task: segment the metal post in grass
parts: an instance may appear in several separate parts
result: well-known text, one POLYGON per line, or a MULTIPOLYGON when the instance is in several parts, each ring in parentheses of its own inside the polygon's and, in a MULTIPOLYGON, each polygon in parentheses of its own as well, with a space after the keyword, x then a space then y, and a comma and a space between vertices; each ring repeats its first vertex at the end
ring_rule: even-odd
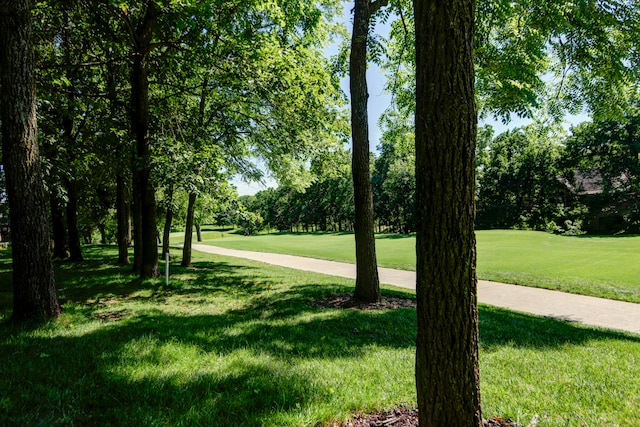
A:
POLYGON ((168 286, 169 282, 169 262, 170 256, 169 252, 166 252, 165 257, 165 262, 166 260, 165 267, 165 285, 168 286))

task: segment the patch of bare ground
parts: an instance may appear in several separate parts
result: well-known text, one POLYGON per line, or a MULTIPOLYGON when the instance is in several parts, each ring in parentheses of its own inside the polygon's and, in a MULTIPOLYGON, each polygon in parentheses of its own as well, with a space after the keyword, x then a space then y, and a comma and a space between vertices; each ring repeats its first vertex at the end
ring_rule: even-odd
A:
POLYGON ((391 411, 382 411, 377 413, 373 413, 355 417, 343 423, 335 423, 330 427, 405 427, 418 426, 418 410, 407 407, 399 407, 391 411))
POLYGON ((107 322, 116 321, 121 320, 131 315, 131 311, 126 309, 122 309, 120 310, 103 311, 94 313, 93 316, 98 319, 107 322))
MULTIPOLYGON (((390 411, 385 411, 358 416, 343 423, 333 423, 331 427, 418 427, 418 409, 412 409, 408 407, 400 407, 390 411)), ((496 417, 483 420, 483 427, 522 427, 522 425, 512 420, 496 417)))
POLYGON ((408 298, 388 296, 383 296, 380 302, 376 303, 364 303, 353 300, 351 293, 336 293, 327 296, 314 302, 313 306, 321 308, 340 308, 349 309, 372 310, 392 309, 403 308, 416 308, 416 302, 414 299, 408 298))
MULTIPOLYGON (((343 423, 333 423, 331 427, 418 427, 418 410, 402 406, 391 411, 384 411, 355 417, 343 423)), ((482 421, 484 427, 522 427, 522 425, 512 420, 505 418, 494 417, 482 421)))

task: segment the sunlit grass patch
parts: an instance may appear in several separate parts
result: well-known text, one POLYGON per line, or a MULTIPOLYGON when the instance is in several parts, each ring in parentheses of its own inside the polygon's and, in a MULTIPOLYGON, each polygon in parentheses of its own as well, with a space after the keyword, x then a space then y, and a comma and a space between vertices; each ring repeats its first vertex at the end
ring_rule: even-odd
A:
MULTIPOLYGON (((640 303, 640 236, 576 237, 554 235, 542 232, 511 230, 478 230, 477 234, 477 272, 480 279, 551 289, 580 294, 640 303)), ((346 233, 276 233, 267 235, 245 236, 236 236, 204 242, 227 248, 290 254, 355 263, 354 235, 346 233)), ((377 234, 376 239, 376 249, 379 266, 384 267, 415 270, 415 235, 377 234)))
POLYGON ((597 330, 561 321, 515 313, 495 308, 485 307, 481 312, 481 367, 482 389, 486 411, 514 418, 526 426, 535 415, 540 417, 539 425, 562 426, 603 425, 633 426, 640 422, 640 414, 636 411, 640 404, 640 379, 636 376, 637 364, 640 359, 640 336, 597 330))
MULTIPOLYGON (((315 309, 309 303, 327 293, 350 289, 348 281, 243 262, 228 263, 224 258, 196 255, 194 267, 187 269, 171 264, 172 275, 168 287, 162 279, 139 281, 124 268, 93 258, 72 268, 58 268, 58 285, 65 289, 65 312, 57 322, 24 331, 8 324, 2 332, 1 357, 16 353, 24 355, 0 381, 0 388, 19 398, 5 400, 0 420, 12 425, 41 423, 54 425, 63 420, 81 424, 168 425, 302 425, 312 425, 341 414, 345 417, 364 402, 370 407, 378 406, 380 392, 366 392, 372 388, 403 402, 413 401, 413 385, 407 384, 403 396, 381 386, 356 388, 358 376, 379 378, 385 366, 395 365, 397 351, 412 359, 411 337, 407 334, 400 348, 382 357, 386 345, 398 346, 385 335, 370 342, 375 333, 395 324, 396 313, 378 314, 315 309)), ((94 253, 102 251, 108 260, 113 251, 105 248, 89 248, 94 253)), ((405 310, 400 319, 413 318, 405 310)))
MULTIPOLYGON (((22 327, 3 322, 0 326, 0 425, 255 426, 323 426, 359 413, 415 404, 414 360, 416 323, 415 309, 369 311, 317 308, 312 304, 316 299, 337 292, 351 292, 354 281, 273 267, 251 262, 196 253, 193 268, 181 268, 176 250, 169 286, 163 279, 140 281, 114 264, 115 249, 91 247, 89 261, 58 275, 58 285, 65 288, 64 314, 56 322, 22 327), (93 264, 102 266, 94 277, 93 264)), ((482 393, 485 416, 511 417, 526 425, 534 415, 540 415, 538 426, 639 425, 640 338, 484 306, 480 308, 480 346, 482 393)), ((385 288, 384 293, 412 297, 410 293, 385 288)))

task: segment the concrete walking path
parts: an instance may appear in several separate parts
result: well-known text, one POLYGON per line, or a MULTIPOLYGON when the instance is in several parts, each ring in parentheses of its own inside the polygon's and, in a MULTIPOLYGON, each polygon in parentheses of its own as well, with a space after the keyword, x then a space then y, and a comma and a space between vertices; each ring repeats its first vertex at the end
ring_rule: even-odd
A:
MULTIPOLYGON (((631 303, 579 295, 543 289, 478 280, 478 298, 481 303, 517 311, 600 327, 640 334, 640 304, 631 303)), ((193 249, 203 252, 226 256, 249 259, 274 265, 352 279, 356 278, 356 268, 353 264, 280 254, 237 250, 207 245, 193 244, 193 249)), ((412 271, 379 268, 380 283, 415 290, 416 274, 412 271)))

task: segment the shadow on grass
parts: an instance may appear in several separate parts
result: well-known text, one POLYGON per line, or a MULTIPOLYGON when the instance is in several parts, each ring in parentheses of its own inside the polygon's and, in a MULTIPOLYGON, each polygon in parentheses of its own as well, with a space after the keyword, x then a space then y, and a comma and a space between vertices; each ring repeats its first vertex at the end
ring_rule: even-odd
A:
MULTIPOLYGON (((200 295, 204 304, 212 304, 217 293, 241 297, 243 305, 218 314, 185 315, 167 314, 162 303, 128 308, 126 299, 105 305, 71 305, 67 314, 75 318, 84 316, 89 329, 75 331, 72 326, 50 324, 51 331, 0 329, 0 359, 12 360, 11 366, 3 365, 0 387, 13 397, 0 401, 0 425, 197 425, 240 426, 279 425, 278 414, 299 412, 304 408, 331 398, 333 390, 317 380, 315 372, 291 369, 310 360, 353 360, 348 363, 357 364, 364 348, 375 346, 412 349, 416 315, 411 309, 377 313, 348 310, 323 310, 313 307, 310 302, 327 292, 326 286, 312 282, 292 287, 276 287, 268 277, 255 273, 256 280, 247 279, 245 273, 256 272, 251 267, 198 261, 193 269, 177 269, 176 274, 197 276, 183 285, 161 293, 163 298, 200 295), (111 321, 91 321, 98 312, 111 321), (114 312, 113 316, 105 315, 105 310, 114 312), (212 282, 211 274, 219 278, 212 282)), ((107 292, 119 293, 121 289, 117 287, 107 292)), ((329 285, 331 292, 340 287, 329 285)), ((80 300, 87 297, 83 289, 80 300)), ((142 283, 153 288, 153 282, 142 283)))
MULTIPOLYGON (((197 322, 190 321, 182 325, 152 317, 142 319, 133 327, 107 329, 77 337, 35 338, 19 340, 2 346, 0 350, 3 357, 11 353, 17 360, 4 370, 0 383, 4 392, 0 407, 0 425, 123 425, 128 426, 151 425, 214 425, 219 426, 262 425, 275 409, 286 411, 308 404, 312 387, 311 378, 282 371, 268 361, 236 356, 220 370, 194 361, 181 362, 180 358, 191 349, 181 336, 167 339, 165 334, 156 335, 153 323, 160 320, 156 326, 173 328, 194 326, 197 322)), ((202 358, 208 357, 204 349, 197 349, 202 358)))
POLYGON ((563 321, 551 318, 528 315, 490 306, 480 306, 479 311, 479 317, 480 321, 479 330, 481 348, 486 351, 491 351, 505 345, 517 347, 543 349, 553 349, 568 345, 582 345, 590 341, 599 340, 626 340, 634 342, 640 342, 640 336, 602 329, 597 329, 583 326, 579 324, 563 321))
MULTIPOLYGON (((326 294, 350 289, 343 285, 309 275, 289 285, 281 269, 259 268, 259 264, 237 261, 197 261, 192 268, 172 267, 178 283, 166 289, 160 281, 134 281, 124 268, 104 263, 105 249, 97 249, 85 262, 68 269, 60 264, 62 283, 70 301, 66 319, 31 331, 0 324, 0 391, 0 425, 199 425, 238 426, 281 425, 278 416, 283 413, 298 413, 332 398, 334 392, 325 377, 325 366, 342 363, 359 368, 365 354, 381 348, 413 353, 416 326, 415 309, 388 310, 375 312, 315 308, 311 303, 326 294), (112 295, 113 304, 84 303, 104 295, 112 295), (213 306, 215 310, 190 314, 189 307, 213 306), (144 290, 146 297, 133 301, 126 296, 144 290)), ((482 351, 492 351, 504 345, 554 350, 566 345, 582 345, 593 340, 629 340, 638 343, 639 337, 580 327, 573 324, 485 306, 480 307, 480 338, 482 351)), ((407 372, 407 381, 414 375, 407 372)))
POLYGON ((333 236, 352 235, 355 233, 352 231, 311 231, 307 232, 303 231, 278 231, 265 234, 263 233, 252 235, 253 236, 269 236, 267 235, 276 236, 333 236))
POLYGON ((410 234, 390 233, 375 233, 375 238, 380 240, 385 239, 405 239, 415 237, 415 233, 410 234))
POLYGON ((600 235, 586 234, 582 234, 574 237, 578 237, 581 239, 622 239, 635 238, 640 237, 640 234, 608 234, 610 235, 604 234, 600 235))
MULTIPOLYGON (((204 232, 227 232, 233 230, 235 230, 235 227, 227 226, 202 226, 201 231, 204 232)), ((177 230, 181 232, 184 230, 177 230)))

